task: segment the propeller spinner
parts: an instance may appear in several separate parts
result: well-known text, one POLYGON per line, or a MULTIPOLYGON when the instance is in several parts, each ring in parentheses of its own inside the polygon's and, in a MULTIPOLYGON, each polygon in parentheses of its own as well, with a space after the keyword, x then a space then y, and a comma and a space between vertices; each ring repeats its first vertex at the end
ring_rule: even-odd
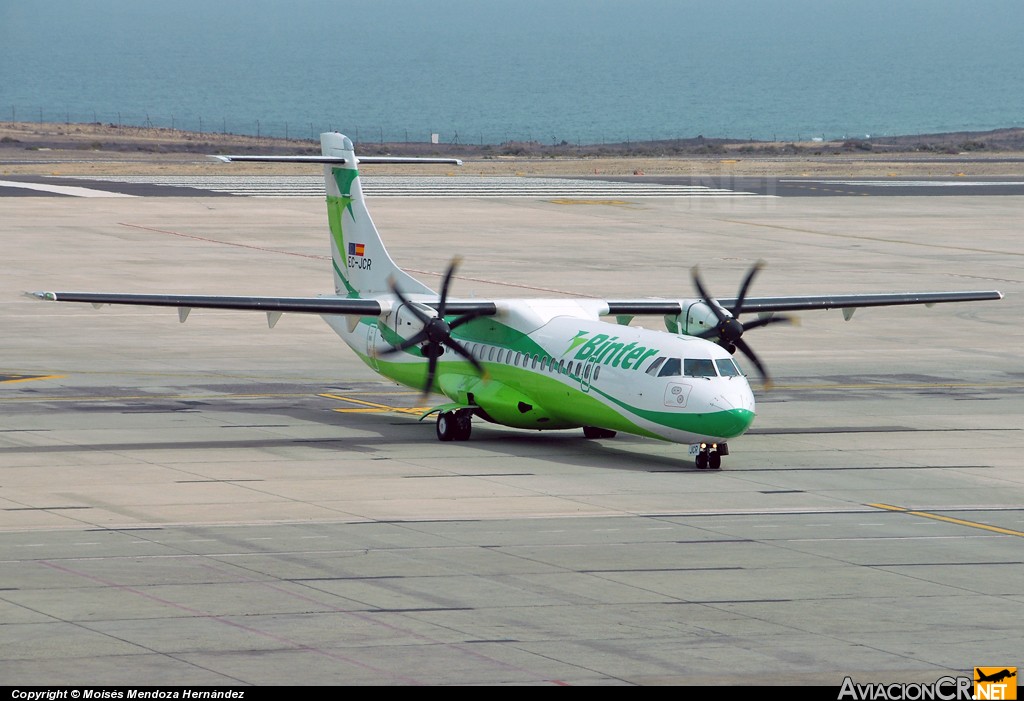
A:
POLYGON ((751 348, 742 338, 744 333, 752 329, 780 322, 793 323, 794 318, 784 315, 761 318, 746 324, 741 323, 738 318, 742 312, 747 293, 754 277, 765 265, 760 260, 749 270, 742 283, 737 297, 732 309, 728 310, 722 307, 714 297, 709 294, 703 284, 696 266, 692 269, 693 281, 702 298, 706 301, 718 320, 717 326, 697 335, 705 339, 717 338, 720 345, 731 353, 738 349, 754 364, 766 385, 770 385, 771 381, 767 369, 751 348))
POLYGON ((461 259, 455 257, 450 264, 444 276, 441 292, 435 316, 430 316, 417 305, 409 301, 392 280, 391 285, 392 292, 423 324, 423 328, 411 337, 392 347, 382 351, 382 355, 397 353, 419 345, 421 352, 428 360, 427 374, 423 390, 425 394, 429 393, 433 386, 438 360, 446 347, 469 361, 482 377, 486 377, 486 371, 477 359, 458 341, 451 336, 453 330, 483 315, 481 312, 472 312, 462 315, 450 322, 446 321, 445 313, 450 282, 461 259))

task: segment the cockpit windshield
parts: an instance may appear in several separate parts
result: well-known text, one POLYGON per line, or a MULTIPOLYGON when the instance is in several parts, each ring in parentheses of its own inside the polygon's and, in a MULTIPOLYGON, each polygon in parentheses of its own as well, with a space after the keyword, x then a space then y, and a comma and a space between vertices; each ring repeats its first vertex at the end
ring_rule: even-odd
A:
POLYGON ((677 377, 681 376, 710 378, 719 376, 726 377, 743 376, 742 372, 735 362, 729 358, 713 360, 709 359, 685 359, 666 357, 659 357, 647 368, 646 373, 654 377, 677 377))
POLYGON ((677 376, 681 375, 681 361, 677 358, 667 358, 658 374, 658 377, 677 376))
POLYGON ((659 357, 653 362, 651 364, 645 372, 653 377, 657 377, 659 369, 666 359, 665 357, 659 357))
POLYGON ((713 377, 717 376, 714 363, 711 359, 685 359, 683 363, 683 374, 688 377, 713 377))
POLYGON ((720 359, 715 361, 720 375, 724 377, 742 376, 742 372, 737 365, 734 360, 730 358, 720 359))

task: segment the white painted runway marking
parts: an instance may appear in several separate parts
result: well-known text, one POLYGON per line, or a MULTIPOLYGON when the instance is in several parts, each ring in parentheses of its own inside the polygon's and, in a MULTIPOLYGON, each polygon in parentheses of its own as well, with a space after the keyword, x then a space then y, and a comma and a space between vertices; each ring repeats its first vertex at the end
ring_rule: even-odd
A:
POLYGON ((16 181, 0 180, 0 187, 11 187, 80 197, 113 198, 133 197, 135 196, 123 193, 105 191, 75 186, 67 186, 20 182, 16 181))
POLYGON ((961 180, 838 180, 824 179, 820 180, 798 179, 780 179, 779 183, 795 183, 804 184, 809 183, 835 185, 875 187, 951 187, 974 186, 1024 186, 1024 181, 983 181, 961 180))
MULTIPOLYGON (((373 197, 515 197, 594 198, 682 197, 767 197, 755 193, 696 185, 609 181, 559 178, 448 176, 361 176, 364 194, 373 197)), ((322 176, 169 176, 74 176, 78 179, 129 184, 192 188, 234 195, 260 197, 325 197, 322 176)))

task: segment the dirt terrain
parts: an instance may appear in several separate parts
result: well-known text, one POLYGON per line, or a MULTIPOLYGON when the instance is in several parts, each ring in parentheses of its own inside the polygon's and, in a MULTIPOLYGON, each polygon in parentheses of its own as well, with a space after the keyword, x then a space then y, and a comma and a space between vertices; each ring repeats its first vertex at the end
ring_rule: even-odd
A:
MULTIPOLYGON (((543 145, 535 142, 477 146, 461 144, 388 143, 366 142, 357 145, 358 153, 462 157, 464 166, 386 166, 373 168, 377 174, 422 173, 472 175, 543 175, 556 176, 611 175, 684 175, 882 177, 913 176, 1018 176, 1024 174, 1024 129, 1008 129, 991 132, 895 137, 867 141, 774 143, 695 138, 682 140, 593 146, 543 145)), ((314 141, 98 124, 63 124, 0 122, 0 175, 105 175, 208 174, 225 173, 225 166, 207 155, 236 153, 313 154, 320 152, 314 141)), ((231 174, 309 173, 309 166, 285 164, 233 164, 231 174)))

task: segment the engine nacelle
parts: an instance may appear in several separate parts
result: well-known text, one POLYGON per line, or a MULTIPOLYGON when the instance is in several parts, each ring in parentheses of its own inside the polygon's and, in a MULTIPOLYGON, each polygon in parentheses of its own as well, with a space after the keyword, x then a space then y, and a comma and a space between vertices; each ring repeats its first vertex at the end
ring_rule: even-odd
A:
POLYGON ((719 322, 714 310, 706 302, 699 300, 682 300, 681 307, 683 311, 678 315, 666 315, 664 318, 667 330, 673 333, 689 335, 698 335, 704 332, 717 327, 719 322))

